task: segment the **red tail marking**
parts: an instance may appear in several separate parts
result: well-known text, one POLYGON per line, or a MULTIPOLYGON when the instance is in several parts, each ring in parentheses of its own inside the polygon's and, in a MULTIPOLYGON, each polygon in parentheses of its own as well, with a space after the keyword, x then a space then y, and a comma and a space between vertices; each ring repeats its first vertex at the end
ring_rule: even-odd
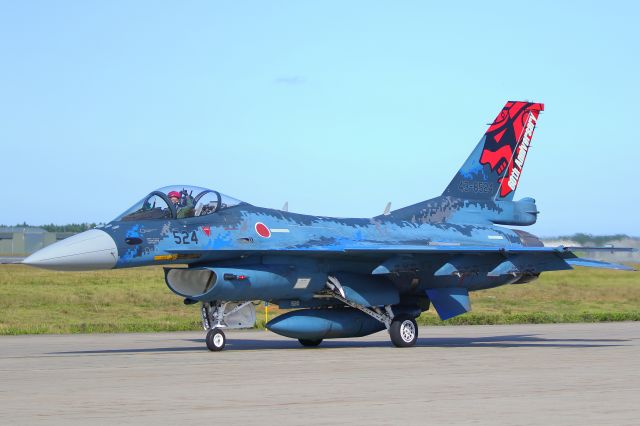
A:
POLYGON ((489 164, 492 170, 497 172, 498 174, 502 174, 511 159, 513 152, 509 145, 504 145, 495 151, 490 151, 486 148, 482 153, 480 161, 483 164, 489 164))
POLYGON ((506 130, 507 129, 503 129, 502 131, 495 135, 495 140, 496 142, 500 142, 501 139, 504 134, 505 134, 506 130))
POLYGON ((508 101, 486 132, 486 141, 480 159, 481 164, 490 166, 491 170, 499 175, 498 180, 500 187, 500 196, 504 197, 514 191, 517 187, 536 122, 540 111, 544 110, 544 105, 525 102, 516 102, 508 101))

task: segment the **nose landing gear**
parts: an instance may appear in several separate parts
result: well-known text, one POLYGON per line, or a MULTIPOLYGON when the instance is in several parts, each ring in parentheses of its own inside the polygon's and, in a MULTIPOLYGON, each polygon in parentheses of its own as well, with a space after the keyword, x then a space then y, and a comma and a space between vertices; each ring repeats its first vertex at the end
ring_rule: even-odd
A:
POLYGON ((254 326, 256 320, 255 309, 251 301, 237 303, 214 301, 212 302, 203 302, 201 310, 203 327, 207 332, 205 340, 207 348, 211 351, 215 352, 223 350, 226 344, 226 337, 222 329, 250 328, 254 326))
POLYGON ((206 342, 207 348, 211 351, 220 351, 225 348, 226 341, 226 337, 224 333, 221 329, 217 328, 213 328, 207 331, 206 338, 206 342))

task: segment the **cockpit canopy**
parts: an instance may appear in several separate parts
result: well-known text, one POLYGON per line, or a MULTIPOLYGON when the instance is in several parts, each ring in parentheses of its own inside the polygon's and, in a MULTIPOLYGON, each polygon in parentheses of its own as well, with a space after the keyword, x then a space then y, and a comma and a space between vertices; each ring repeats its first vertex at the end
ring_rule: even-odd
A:
POLYGON ((115 221, 129 221, 163 219, 179 219, 204 216, 241 204, 242 202, 213 190, 194 186, 182 185, 172 185, 155 190, 115 219, 115 221))

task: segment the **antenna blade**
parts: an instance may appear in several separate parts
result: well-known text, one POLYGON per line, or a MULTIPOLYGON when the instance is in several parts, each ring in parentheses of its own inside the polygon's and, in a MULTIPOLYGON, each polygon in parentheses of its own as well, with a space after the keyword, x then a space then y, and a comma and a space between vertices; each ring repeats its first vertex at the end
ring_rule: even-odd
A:
POLYGON ((385 216, 390 214, 391 206, 391 202, 388 202, 385 208, 383 215, 385 215, 385 216))

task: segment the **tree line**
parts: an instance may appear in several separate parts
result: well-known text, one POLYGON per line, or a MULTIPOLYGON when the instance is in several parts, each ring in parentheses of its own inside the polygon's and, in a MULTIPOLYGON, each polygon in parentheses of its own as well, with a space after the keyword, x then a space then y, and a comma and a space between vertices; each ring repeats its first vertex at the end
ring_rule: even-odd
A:
POLYGON ((569 240, 577 243, 583 246, 602 246, 608 243, 625 239, 632 238, 625 234, 600 235, 596 235, 584 233, 577 233, 572 235, 566 236, 561 236, 557 239, 565 240, 569 240))
MULTIPOLYGON (((99 224, 95 223, 74 223, 62 225, 57 225, 52 223, 43 225, 30 225, 25 222, 21 223, 23 224, 18 224, 12 227, 21 228, 34 227, 41 228, 49 232, 70 232, 77 233, 85 231, 94 228, 99 224)), ((7 227, 7 225, 0 225, 0 227, 7 227)))

